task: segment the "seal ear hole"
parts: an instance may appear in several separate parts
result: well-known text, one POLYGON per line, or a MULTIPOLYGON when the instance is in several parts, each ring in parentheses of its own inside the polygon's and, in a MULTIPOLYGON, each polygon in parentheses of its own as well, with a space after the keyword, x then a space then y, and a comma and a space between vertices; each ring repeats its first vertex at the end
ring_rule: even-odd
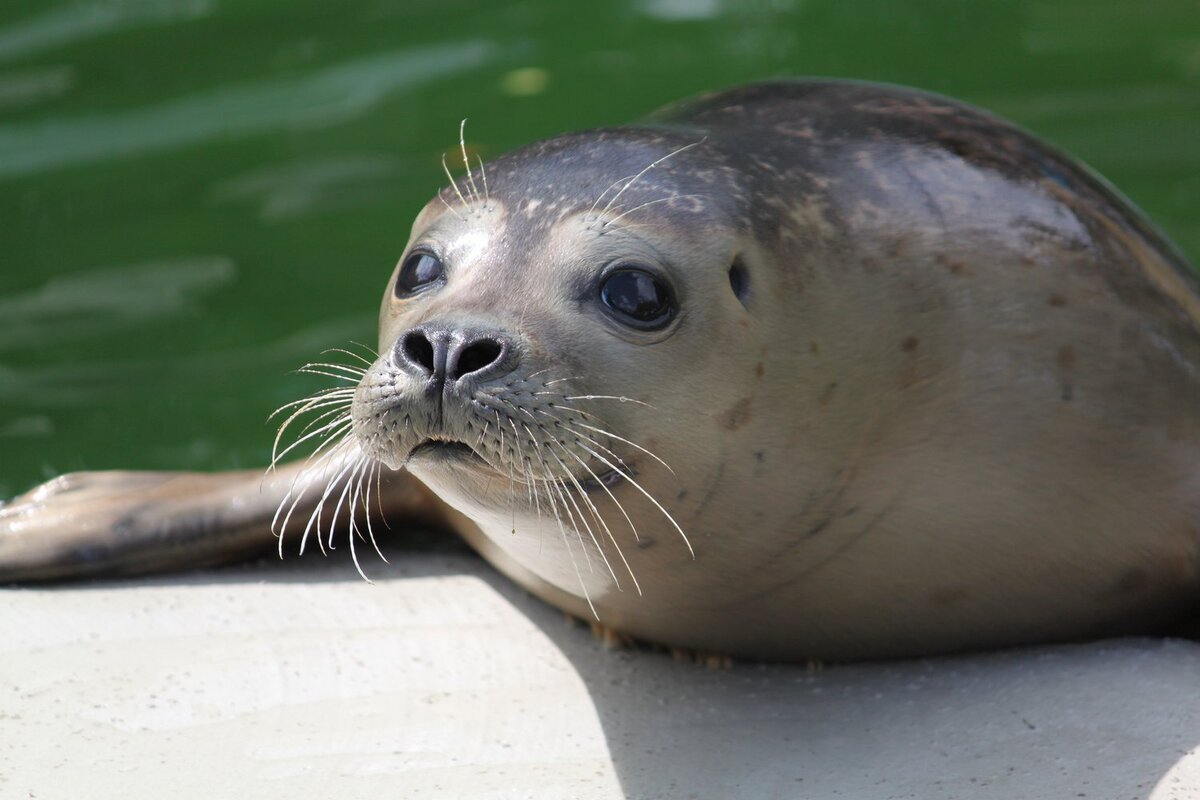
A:
POLYGON ((733 260, 728 273, 731 288, 734 294, 741 303, 745 306, 749 292, 749 281, 748 274, 740 255, 733 260))

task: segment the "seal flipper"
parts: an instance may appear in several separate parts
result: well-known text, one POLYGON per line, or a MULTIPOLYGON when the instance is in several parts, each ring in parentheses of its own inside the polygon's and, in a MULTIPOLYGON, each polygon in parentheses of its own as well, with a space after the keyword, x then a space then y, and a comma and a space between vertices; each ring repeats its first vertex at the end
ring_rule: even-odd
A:
POLYGON ((33 582, 97 576, 127 575, 214 565, 268 551, 271 545, 270 521, 282 494, 267 487, 260 493, 261 472, 196 473, 107 471, 65 474, 0 507, 0 582, 33 582))
MULTIPOLYGON (((265 475, 259 470, 217 473, 105 471, 71 473, 52 480, 0 506, 0 583, 37 582, 184 570, 231 562, 270 552, 280 544, 271 531, 272 520, 303 465, 296 464, 265 475)), ((396 473, 382 482, 382 508, 389 519, 399 514, 444 527, 447 523, 443 505, 408 473, 396 473)), ((303 502, 294 513, 303 520, 307 518, 303 502)))

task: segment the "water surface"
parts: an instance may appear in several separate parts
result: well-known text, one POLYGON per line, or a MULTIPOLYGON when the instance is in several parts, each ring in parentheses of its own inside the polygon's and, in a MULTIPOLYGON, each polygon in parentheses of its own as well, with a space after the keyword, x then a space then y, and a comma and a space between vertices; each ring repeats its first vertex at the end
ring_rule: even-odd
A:
POLYGON ((1018 2, 773 0, 626 0, 611 3, 469 0, 95 0, 7 0, 0 8, 0 498, 63 471, 101 468, 216 469, 261 465, 270 451, 269 411, 319 385, 290 371, 329 346, 372 339, 379 298, 416 212, 444 180, 439 160, 467 116, 472 147, 487 157, 557 131, 633 120, 669 100, 739 82, 784 75, 830 75, 906 83, 958 96, 1012 117, 1093 164, 1139 204, 1196 260, 1200 252, 1200 9, 1193 0, 1018 2))

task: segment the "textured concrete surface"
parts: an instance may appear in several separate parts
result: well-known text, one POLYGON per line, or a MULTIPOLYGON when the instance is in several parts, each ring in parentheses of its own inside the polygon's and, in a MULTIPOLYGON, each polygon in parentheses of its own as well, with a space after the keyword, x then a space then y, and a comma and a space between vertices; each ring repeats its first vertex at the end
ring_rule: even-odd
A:
POLYGON ((1186 641, 1124 640, 922 661, 829 667, 824 670, 745 664, 718 671, 673 661, 659 652, 607 651, 582 627, 518 591, 468 553, 444 549, 392 554, 392 565, 375 564, 375 585, 363 584, 346 564, 307 560, 148 580, 0 592, 0 797, 5 798, 464 798, 947 798, 1200 798, 1200 645, 1186 641))

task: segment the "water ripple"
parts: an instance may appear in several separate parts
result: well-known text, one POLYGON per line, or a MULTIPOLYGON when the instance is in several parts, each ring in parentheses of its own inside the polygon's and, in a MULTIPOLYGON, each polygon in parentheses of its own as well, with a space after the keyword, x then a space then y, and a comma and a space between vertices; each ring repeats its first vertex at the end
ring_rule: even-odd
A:
POLYGON ((55 9, 0 28, 0 61, 17 59, 135 26, 194 19, 208 15, 214 6, 212 0, 111 0, 55 9))
POLYGON ((391 51, 343 63, 305 75, 223 87, 165 102, 161 105, 115 113, 64 118, 0 126, 0 178, 34 174, 71 165, 180 147, 220 138, 229 138, 272 130, 341 123, 363 115, 393 92, 479 67, 493 58, 499 48, 482 40, 391 51))
POLYGON ((219 256, 187 256, 177 258, 104 268, 54 278, 35 289, 0 297, 0 318, 6 323, 0 329, 0 350, 27 347, 31 341, 46 344, 103 334, 129 325, 178 314, 200 296, 214 291, 233 282, 237 271, 232 260, 219 256))

